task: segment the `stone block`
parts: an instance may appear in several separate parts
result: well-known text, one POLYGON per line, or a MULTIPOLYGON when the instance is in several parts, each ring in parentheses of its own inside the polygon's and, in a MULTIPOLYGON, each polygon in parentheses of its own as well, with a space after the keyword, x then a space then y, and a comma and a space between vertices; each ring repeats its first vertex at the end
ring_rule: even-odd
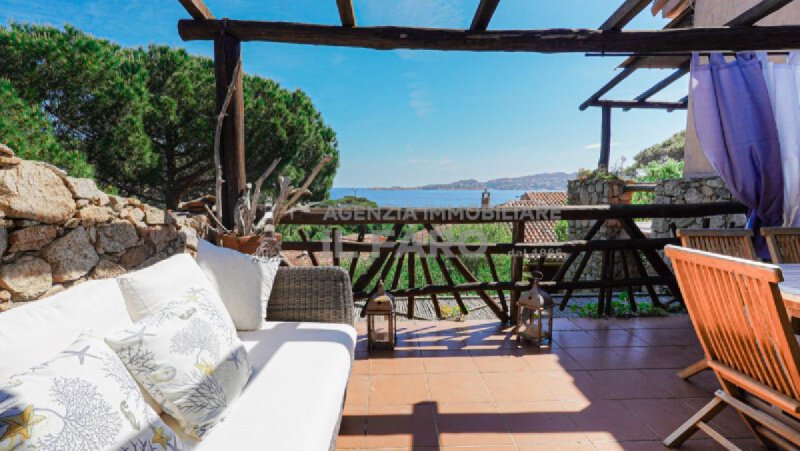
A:
POLYGON ((90 279, 101 279, 117 277, 125 273, 126 269, 122 266, 107 259, 101 259, 91 272, 90 279))
POLYGON ((36 226, 27 227, 15 230, 10 233, 8 238, 9 246, 9 252, 33 251, 42 249, 46 245, 53 241, 57 237, 58 227, 51 225, 34 225, 36 226))
POLYGON ((130 248, 120 257, 119 264, 126 269, 132 269, 141 265, 153 255, 156 253, 155 247, 149 243, 130 248))
POLYGON ((157 251, 163 250, 173 239, 177 237, 177 231, 173 225, 157 225, 148 227, 142 230, 142 234, 145 241, 153 245, 157 251))
POLYGON ((96 226, 97 240, 96 238, 95 249, 101 253, 112 253, 121 252, 131 247, 135 246, 138 242, 138 236, 134 227, 130 222, 122 220, 117 220, 107 224, 96 226))
POLYGON ((52 267, 52 277, 55 282, 65 282, 75 280, 87 274, 99 261, 99 257, 92 244, 84 227, 79 227, 50 244, 42 251, 42 255, 52 267))
POLYGON ((42 259, 31 256, 24 256, 19 259, 11 263, 5 264, 0 267, 0 287, 10 292, 12 301, 26 301, 36 299, 48 290, 52 285, 52 275, 50 265, 42 259))
POLYGON ((98 189, 94 180, 86 178, 65 177, 65 183, 75 199, 84 199, 94 201, 99 200, 101 191, 98 189))
POLYGON ((76 207, 71 193, 64 183, 61 177, 48 167, 23 160, 21 164, 11 167, 0 168, 0 209, 6 217, 35 220, 44 223, 60 224, 68 220, 74 215, 76 207))
POLYGON ((80 220, 81 225, 85 226, 91 226, 97 224, 101 224, 110 221, 113 217, 114 211, 107 207, 91 205, 81 208, 74 217, 80 220))

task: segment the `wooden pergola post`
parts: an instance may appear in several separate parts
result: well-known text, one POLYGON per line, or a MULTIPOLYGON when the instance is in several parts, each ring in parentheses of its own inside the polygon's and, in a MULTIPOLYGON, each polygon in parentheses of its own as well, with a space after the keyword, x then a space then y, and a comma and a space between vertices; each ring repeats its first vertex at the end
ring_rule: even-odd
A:
POLYGON ((611 114, 612 108, 608 105, 603 105, 602 110, 601 137, 600 159, 599 157, 598 168, 608 170, 609 166, 611 142, 611 114))
POLYGON ((220 153, 224 184, 222 191, 222 198, 217 201, 217 208, 221 208, 223 225, 231 230, 234 225, 234 208, 246 185, 245 163, 244 128, 243 79, 241 70, 236 71, 237 64, 241 64, 241 41, 223 31, 219 36, 214 39, 214 50, 217 110, 222 108, 228 88, 234 76, 234 91, 223 123, 220 142, 220 153))

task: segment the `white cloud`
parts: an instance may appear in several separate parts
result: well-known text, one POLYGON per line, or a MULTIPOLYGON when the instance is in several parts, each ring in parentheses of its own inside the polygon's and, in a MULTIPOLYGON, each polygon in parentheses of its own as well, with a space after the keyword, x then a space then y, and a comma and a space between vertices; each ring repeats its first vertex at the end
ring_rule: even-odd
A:
POLYGON ((369 26, 391 25, 400 25, 422 27, 430 27, 453 28, 465 27, 468 16, 466 11, 473 6, 471 2, 460 0, 357 0, 355 6, 363 19, 358 22, 369 26))
POLYGON ((429 96, 428 87, 427 83, 415 72, 410 72, 403 75, 409 81, 407 86, 409 90, 409 106, 414 110, 418 117, 424 118, 430 116, 435 111, 435 107, 429 96))
POLYGON ((409 160, 408 159, 408 163, 414 165, 439 166, 450 166, 456 162, 448 158, 431 159, 417 158, 413 158, 409 160))
MULTIPOLYGON (((601 145, 601 143, 595 143, 584 146, 584 149, 589 150, 591 150, 600 149, 601 145)), ((611 142, 611 147, 617 147, 620 143, 615 142, 611 142)))

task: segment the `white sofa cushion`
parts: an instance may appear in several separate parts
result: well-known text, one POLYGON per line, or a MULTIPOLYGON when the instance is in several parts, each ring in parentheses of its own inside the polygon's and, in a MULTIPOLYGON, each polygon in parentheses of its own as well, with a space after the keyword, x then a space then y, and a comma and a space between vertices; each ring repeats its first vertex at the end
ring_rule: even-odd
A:
POLYGON ((116 280, 107 279, 86 282, 50 297, 21 306, 0 314, 0 380, 50 359, 61 351, 65 344, 72 343, 85 329, 92 329, 100 335, 128 326, 132 323, 116 280))
POLYGON ((117 280, 122 291, 130 316, 134 322, 159 311, 190 289, 206 292, 204 296, 223 313, 227 323, 233 328, 233 323, 215 289, 198 265, 193 257, 188 254, 177 254, 144 269, 119 276, 117 280))
POLYGON ((0 383, 0 449, 153 449, 157 447, 181 449, 185 447, 174 433, 146 403, 136 383, 117 356, 99 337, 85 333, 50 361, 33 367, 0 383))
POLYGON ((238 398, 251 374, 251 370, 246 351, 232 327, 220 321, 217 309, 190 290, 185 296, 152 315, 146 317, 125 329, 108 335, 105 340, 117 354, 134 377, 152 397, 156 399, 166 412, 177 419, 182 429, 191 436, 201 438, 224 418, 227 407, 238 398))
POLYGON ((328 450, 339 420, 350 371, 357 333, 351 326, 340 324, 277 322, 268 321, 260 331, 239 332, 239 336, 247 349, 254 373, 242 395, 229 409, 226 420, 205 437, 202 442, 188 443, 196 449, 210 450, 229 449, 233 442, 236 449, 303 450, 328 450))
POLYGON ((199 240, 196 261, 219 294, 237 330, 260 330, 266 316, 267 302, 271 293, 274 280, 281 260, 277 258, 269 259, 259 258, 226 248, 216 246, 204 240, 199 240))

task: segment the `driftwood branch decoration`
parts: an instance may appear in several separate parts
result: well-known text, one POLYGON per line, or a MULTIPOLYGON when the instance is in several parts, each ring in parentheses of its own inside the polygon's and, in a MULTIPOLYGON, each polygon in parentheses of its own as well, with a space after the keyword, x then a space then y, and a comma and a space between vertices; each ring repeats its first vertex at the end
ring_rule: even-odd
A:
POLYGON ((214 161, 216 174, 215 175, 215 219, 218 224, 222 225, 222 211, 221 207, 222 201, 222 188, 224 181, 222 175, 222 169, 220 151, 220 145, 222 129, 225 117, 227 116, 227 110, 230 104, 241 69, 241 59, 234 70, 233 76, 227 90, 225 98, 217 117, 214 141, 214 161))
POLYGON ((254 190, 253 195, 245 224, 245 234, 250 234, 253 230, 261 189, 265 181, 275 170, 282 158, 279 158, 274 160, 261 176, 257 179, 254 190))
POLYGON ((204 207, 208 214, 214 221, 219 229, 221 231, 228 234, 231 232, 227 229, 212 211, 207 204, 204 204, 204 207))
POLYGON ((301 187, 297 189, 289 186, 290 180, 286 177, 281 177, 286 180, 285 187, 282 179, 281 183, 279 201, 276 201, 273 211, 273 225, 277 228, 283 215, 289 211, 292 207, 303 195, 311 193, 309 187, 325 165, 333 159, 330 155, 325 155, 315 167, 301 187), (289 199, 284 206, 282 202, 287 198, 289 199))

